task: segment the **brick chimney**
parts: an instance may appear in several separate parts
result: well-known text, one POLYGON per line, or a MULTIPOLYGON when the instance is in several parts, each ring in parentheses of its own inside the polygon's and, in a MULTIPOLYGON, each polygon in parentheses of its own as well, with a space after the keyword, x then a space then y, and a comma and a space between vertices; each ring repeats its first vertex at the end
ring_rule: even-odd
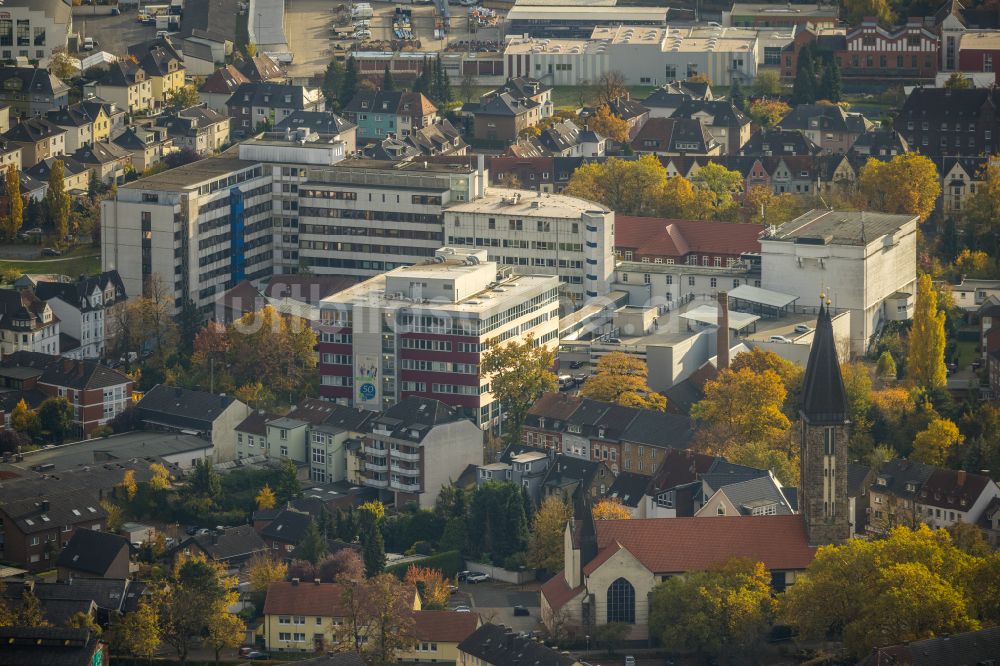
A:
POLYGON ((719 310, 718 315, 717 346, 717 361, 716 366, 718 371, 728 368, 730 362, 729 355, 730 351, 729 326, 728 292, 724 291, 719 291, 717 297, 719 310))
POLYGON ((967 476, 966 470, 957 470, 957 485, 961 487, 965 484, 967 476))

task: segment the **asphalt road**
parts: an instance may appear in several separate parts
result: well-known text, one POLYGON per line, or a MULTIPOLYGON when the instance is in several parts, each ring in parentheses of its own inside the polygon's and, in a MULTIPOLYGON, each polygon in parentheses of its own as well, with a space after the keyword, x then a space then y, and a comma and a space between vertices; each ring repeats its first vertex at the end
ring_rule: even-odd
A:
POLYGON ((467 605, 475 612, 480 614, 483 620, 507 625, 516 631, 529 632, 540 628, 540 596, 537 589, 525 589, 501 583, 487 582, 477 584, 459 583, 459 592, 452 596, 451 607, 459 605, 467 605), (514 616, 512 607, 516 605, 523 605, 530 611, 528 616, 514 616))
MULTIPOLYGON (((129 46, 154 38, 156 33, 155 26, 145 26, 137 21, 137 11, 132 10, 124 12, 118 16, 89 16, 75 17, 73 22, 81 37, 81 44, 83 37, 91 37, 98 41, 98 50, 103 50, 116 55, 123 55, 127 54, 129 46)), ((87 55, 88 51, 77 55, 87 55)))

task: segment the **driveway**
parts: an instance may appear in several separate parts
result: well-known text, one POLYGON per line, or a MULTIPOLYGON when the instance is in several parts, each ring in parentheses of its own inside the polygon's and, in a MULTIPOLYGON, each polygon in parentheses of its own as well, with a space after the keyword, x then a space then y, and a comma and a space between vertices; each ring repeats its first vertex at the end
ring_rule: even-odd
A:
POLYGON ((476 584, 459 583, 459 592, 452 596, 451 607, 466 605, 479 614, 484 620, 507 625, 516 631, 530 632, 540 627, 540 595, 537 589, 527 589, 522 586, 515 586, 502 583, 488 582, 476 584), (516 605, 524 606, 529 610, 530 616, 514 616, 512 607, 516 605))

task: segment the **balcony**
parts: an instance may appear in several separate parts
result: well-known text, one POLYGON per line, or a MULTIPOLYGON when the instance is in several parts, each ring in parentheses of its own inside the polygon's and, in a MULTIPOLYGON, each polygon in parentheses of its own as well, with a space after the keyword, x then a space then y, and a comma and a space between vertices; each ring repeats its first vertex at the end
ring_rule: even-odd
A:
POLYGON ((368 461, 366 461, 365 466, 366 471, 381 472, 387 472, 387 465, 383 463, 379 463, 368 461))
POLYGON ((411 467, 405 467, 395 460, 391 460, 390 467, 393 471, 401 473, 410 476, 415 476, 419 475, 419 470, 411 467))
POLYGON ((408 453, 401 450, 391 450, 391 457, 398 460, 413 462, 418 462, 420 459, 420 452, 408 453))
POLYGON ((384 479, 371 478, 367 478, 364 482, 365 485, 373 487, 382 488, 388 488, 389 484, 388 480, 384 479))
POLYGON ((380 425, 375 425, 372 431, 374 435, 389 437, 392 437, 392 432, 384 426, 380 425))
POLYGON ((377 456, 384 456, 388 454, 388 449, 380 447, 376 447, 366 444, 364 447, 364 453, 377 456))
POLYGON ((419 483, 405 483, 398 481, 390 481, 389 487, 395 490, 406 492, 415 492, 419 493, 421 489, 419 483))

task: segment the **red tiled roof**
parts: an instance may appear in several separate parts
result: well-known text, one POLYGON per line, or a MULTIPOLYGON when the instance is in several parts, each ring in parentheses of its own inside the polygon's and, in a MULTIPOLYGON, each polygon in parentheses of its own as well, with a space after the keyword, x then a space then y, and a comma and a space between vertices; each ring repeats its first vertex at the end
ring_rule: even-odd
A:
POLYGON ((759 237, 764 229, 764 225, 728 223, 708 221, 626 216, 618 215, 616 219, 616 248, 632 250, 636 257, 649 256, 682 257, 691 252, 724 255, 761 252, 759 237))
POLYGON ((802 570, 812 561, 816 550, 807 543, 802 515, 776 516, 724 516, 596 521, 599 555, 584 566, 584 573, 590 575, 620 547, 625 548, 655 574, 678 573, 705 569, 734 557, 744 557, 763 562, 768 570, 802 570))
POLYGON ((297 584, 289 581, 282 581, 269 584, 267 591, 264 609, 264 615, 308 615, 330 617, 341 617, 344 613, 342 606, 342 585, 334 583, 301 582, 297 584))
POLYGON ((582 402, 582 398, 557 392, 546 392, 536 400, 528 411, 528 415, 539 416, 562 420, 569 418, 582 402))
POLYGON ((936 468, 920 488, 919 503, 959 511, 968 511, 993 482, 988 476, 943 468, 936 468))
POLYGON ((475 613, 465 613, 442 610, 425 610, 414 612, 413 636, 416 640, 449 643, 458 643, 465 639, 477 629, 480 623, 479 615, 475 613))
POLYGON ((571 589, 565 579, 565 575, 561 572, 553 577, 542 586, 541 593, 548 602, 549 606, 552 610, 558 610, 586 589, 582 585, 571 589))

